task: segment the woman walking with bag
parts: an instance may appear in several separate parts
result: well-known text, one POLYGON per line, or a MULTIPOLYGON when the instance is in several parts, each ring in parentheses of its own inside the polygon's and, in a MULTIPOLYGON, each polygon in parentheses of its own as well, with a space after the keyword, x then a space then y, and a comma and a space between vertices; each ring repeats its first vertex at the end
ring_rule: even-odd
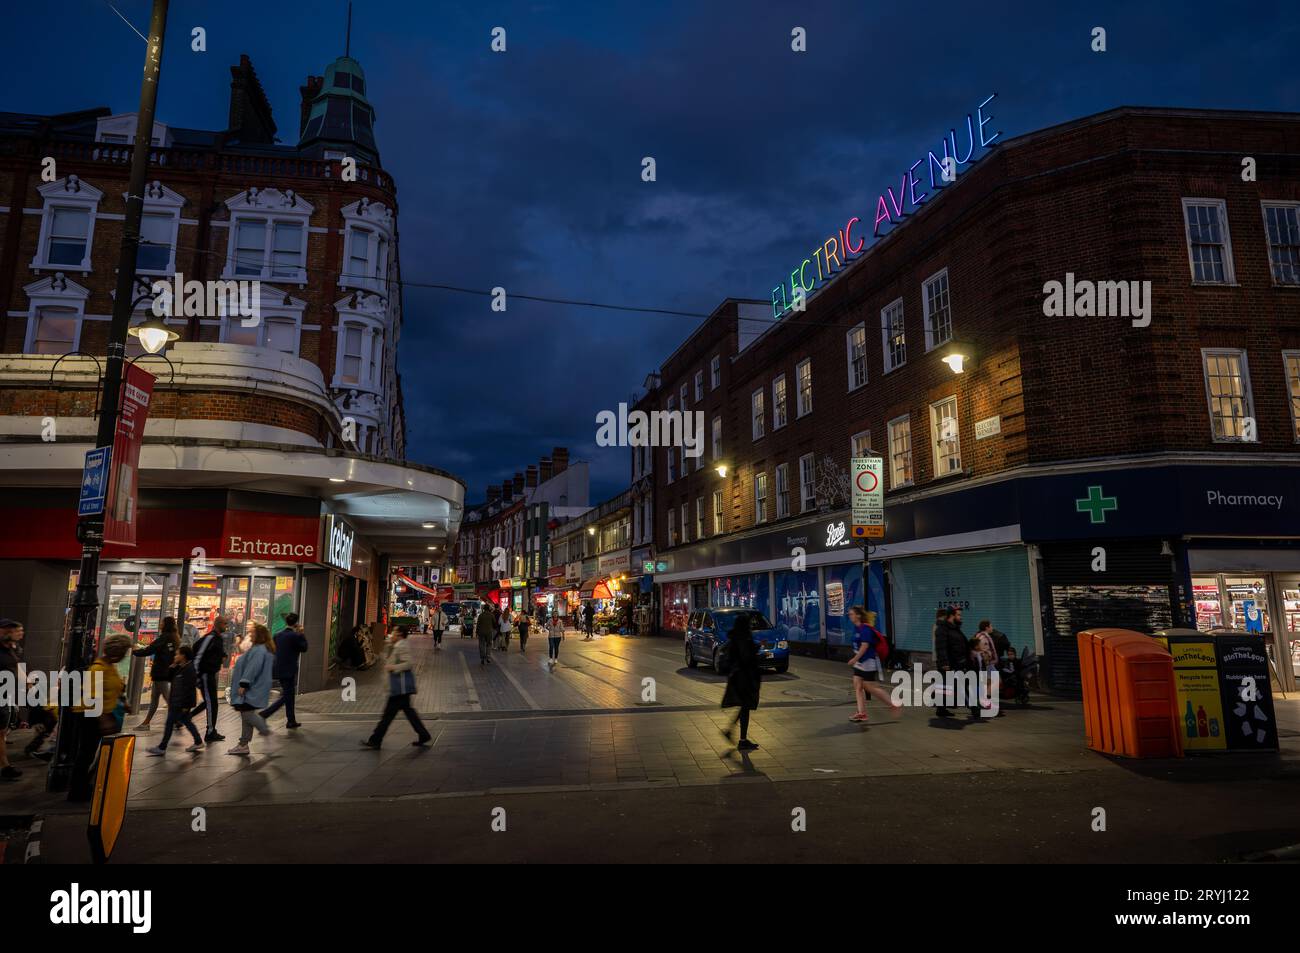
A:
POLYGON ((558 657, 559 647, 564 635, 564 625, 558 614, 552 616, 548 630, 548 664, 553 667, 558 663, 558 657))
POLYGON ((721 732, 729 741, 738 722, 740 727, 740 738, 736 748, 741 751, 756 750, 759 746, 747 738, 750 712, 758 707, 760 694, 761 674, 758 657, 758 652, 753 640, 750 618, 748 614, 741 614, 736 620, 726 642, 726 648, 730 670, 722 704, 723 708, 739 706, 739 711, 728 727, 721 732))
POLYGON ((252 622, 247 649, 237 657, 231 676, 231 704, 240 714, 242 728, 238 743, 226 753, 244 757, 250 754, 249 743, 255 730, 264 736, 272 733, 260 711, 268 705, 272 683, 275 644, 266 625, 252 622))
POLYGON ((168 698, 174 658, 179 645, 178 629, 175 617, 166 617, 162 621, 159 633, 149 645, 132 651, 133 657, 152 657, 150 673, 151 679, 151 698, 149 708, 144 719, 135 727, 134 731, 147 732, 151 730, 151 721, 158 709, 160 700, 168 698))
POLYGON ((893 704, 888 691, 880 684, 881 667, 876 640, 883 640, 883 636, 871 625, 874 616, 861 606, 853 606, 850 610, 850 617, 855 630, 852 642, 854 653, 848 662, 853 674, 853 684, 857 706, 857 713, 849 719, 854 722, 865 723, 869 720, 866 708, 868 693, 889 706, 892 717, 897 718, 901 714, 902 706, 893 704))
POLYGON ((416 683, 405 631, 399 629, 393 633, 385 664, 389 687, 387 704, 379 722, 369 738, 362 742, 363 746, 378 750, 389 727, 399 711, 404 713, 418 737, 413 746, 425 746, 432 738, 411 703, 411 699, 416 691, 416 683))

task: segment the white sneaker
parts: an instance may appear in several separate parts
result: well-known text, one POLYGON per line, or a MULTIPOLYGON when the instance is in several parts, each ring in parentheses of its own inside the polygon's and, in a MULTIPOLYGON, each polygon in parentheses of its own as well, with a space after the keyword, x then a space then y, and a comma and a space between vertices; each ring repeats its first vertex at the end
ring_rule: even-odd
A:
POLYGON ((250 750, 248 746, 244 744, 237 744, 236 746, 228 750, 228 755, 246 756, 250 754, 250 750))
POLYGON ((204 744, 200 742, 192 744, 185 749, 186 752, 191 753, 196 753, 204 751, 204 744))
POLYGON ((159 746, 154 746, 146 749, 146 754, 149 756, 165 756, 165 749, 159 746))

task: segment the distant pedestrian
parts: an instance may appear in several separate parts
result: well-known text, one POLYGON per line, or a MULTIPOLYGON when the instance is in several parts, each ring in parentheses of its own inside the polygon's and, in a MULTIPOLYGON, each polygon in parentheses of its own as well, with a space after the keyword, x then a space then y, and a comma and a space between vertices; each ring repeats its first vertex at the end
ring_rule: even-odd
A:
MULTIPOLYGON (((11 619, 0 620, 0 677, 16 688, 18 683, 19 669, 23 656, 21 645, 25 632, 23 624, 11 619)), ((17 781, 22 775, 22 771, 9 764, 7 753, 7 736, 10 730, 19 724, 18 707, 0 702, 0 781, 17 781)))
POLYGON ((727 638, 726 647, 729 671, 722 707, 740 707, 737 715, 722 733, 730 741, 738 722, 741 730, 737 749, 743 751, 755 750, 759 746, 747 738, 750 712, 759 706, 761 675, 757 649, 754 644, 749 614, 739 614, 727 638))
POLYGON ((989 619, 980 620, 978 627, 979 633, 985 634, 992 641, 996 660, 1000 661, 1008 657, 1015 658, 1015 653, 1008 636, 993 627, 989 619))
POLYGON ((384 711, 379 722, 369 738, 361 743, 368 748, 379 749, 389 727, 399 711, 403 712, 417 736, 414 746, 425 746, 432 738, 412 705, 411 700, 416 691, 416 682, 405 633, 400 630, 392 634, 384 667, 387 675, 389 695, 384 711))
POLYGON ((172 734, 177 725, 183 726, 189 733, 193 741, 186 751, 192 753, 199 753, 205 748, 202 739, 193 721, 190 711, 195 704, 198 676, 193 663, 194 649, 192 645, 178 645, 172 660, 166 719, 162 737, 157 746, 146 749, 147 755, 164 756, 172 734))
POLYGON ((179 634, 176 619, 172 617, 165 617, 162 621, 158 634, 150 644, 132 651, 134 657, 152 658, 150 671, 151 683, 151 694, 150 705, 145 718, 135 726, 134 731, 147 732, 151 730, 151 721, 158 709, 160 700, 167 698, 170 709, 170 684, 172 663, 179 645, 179 634))
POLYGON ((198 676, 198 686, 203 698, 202 703, 191 709, 191 716, 206 712, 207 721, 205 735, 205 743, 224 740, 224 736, 217 731, 218 707, 218 675, 227 656, 224 635, 227 623, 224 617, 217 615, 213 621, 212 628, 194 643, 195 651, 194 661, 198 676))
POLYGON ((280 688, 280 698, 259 712, 263 719, 268 718, 283 706, 286 710, 287 722, 286 727, 293 730, 301 726, 295 715, 296 686, 301 655, 307 651, 309 646, 297 613, 289 613, 285 618, 285 627, 274 636, 274 662, 272 673, 280 688))
POLYGON ((249 743, 254 730, 263 735, 269 735, 272 731, 259 711, 268 704, 273 677, 275 645, 268 628, 260 623, 251 623, 250 646, 236 660, 231 676, 231 691, 232 707, 239 711, 242 724, 241 733, 238 743, 226 753, 244 757, 250 753, 249 743))
POLYGON ((558 664, 558 656, 560 644, 564 636, 564 624, 559 615, 552 615, 547 632, 548 638, 548 664, 552 666, 558 664))
POLYGON ((521 653, 525 653, 531 620, 527 612, 520 612, 518 620, 518 627, 520 647, 521 653))
POLYGON ((888 692, 881 683, 881 666, 877 648, 881 635, 872 625, 874 613, 869 613, 863 606, 855 606, 850 609, 850 617, 854 627, 854 635, 852 641, 854 652, 848 663, 853 673, 853 684, 858 712, 849 720, 864 723, 868 722, 867 705, 867 694, 872 695, 890 707, 891 714, 895 719, 901 715, 902 705, 893 705, 888 692))
POLYGON ((435 651, 440 651, 443 635, 448 623, 448 619, 447 615, 440 605, 436 606, 431 614, 431 624, 435 651))
POLYGON ((510 612, 507 608, 501 615, 499 633, 499 642, 498 646, 501 651, 508 652, 508 646, 513 630, 513 625, 510 612))
POLYGON ((585 632, 585 640, 592 640, 594 637, 594 620, 595 612, 592 602, 588 601, 584 606, 582 610, 582 620, 585 632))
POLYGON ((496 630, 494 614, 485 607, 478 615, 475 625, 475 633, 478 639, 480 658, 480 665, 484 666, 492 663, 491 653, 492 649, 492 643, 496 630))

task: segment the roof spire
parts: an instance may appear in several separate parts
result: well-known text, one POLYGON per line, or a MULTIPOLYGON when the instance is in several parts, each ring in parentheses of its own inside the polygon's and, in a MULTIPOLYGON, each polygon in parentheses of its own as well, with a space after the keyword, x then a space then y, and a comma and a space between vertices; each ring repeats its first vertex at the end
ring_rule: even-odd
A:
POLYGON ((351 0, 349 0, 348 7, 346 36, 345 43, 345 56, 350 56, 350 35, 351 29, 352 7, 351 0))

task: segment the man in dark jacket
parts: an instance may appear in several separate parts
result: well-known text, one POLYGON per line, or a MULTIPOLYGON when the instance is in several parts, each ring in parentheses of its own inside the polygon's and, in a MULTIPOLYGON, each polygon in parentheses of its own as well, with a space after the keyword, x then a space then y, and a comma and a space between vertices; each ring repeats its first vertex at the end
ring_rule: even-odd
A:
POLYGON ((296 613, 289 613, 285 618, 286 626, 274 636, 275 649, 272 675, 278 681, 281 693, 280 698, 260 713, 263 718, 267 718, 284 706, 286 710, 288 729, 295 729, 301 726, 296 720, 294 707, 300 655, 308 650, 308 644, 296 613))
POLYGON ((742 613, 736 620, 725 644, 728 667, 728 679, 722 703, 723 708, 736 706, 740 709, 728 728, 721 732, 729 741, 737 724, 740 728, 740 739, 736 748, 741 751, 755 750, 759 746, 747 738, 750 712, 758 707, 760 695, 761 673, 757 648, 754 644, 750 616, 742 613))
POLYGON ((203 710, 207 713, 205 742, 222 741, 225 737, 217 732, 218 702, 218 675, 227 656, 224 639, 224 634, 227 624, 225 618, 218 614, 213 623, 212 628, 194 644, 194 666, 197 672, 199 689, 203 697, 203 703, 193 707, 190 712, 191 718, 203 710))
MULTIPOLYGON (((949 672, 959 674, 964 673, 970 669, 970 652, 969 641, 961 629, 961 609, 950 607, 945 610, 942 618, 936 622, 935 633, 935 657, 936 665, 945 676, 945 683, 949 672)), ((968 706, 972 720, 978 722, 980 717, 978 696, 968 700, 968 706)), ((952 717, 953 713, 944 705, 935 712, 941 717, 952 717)))

